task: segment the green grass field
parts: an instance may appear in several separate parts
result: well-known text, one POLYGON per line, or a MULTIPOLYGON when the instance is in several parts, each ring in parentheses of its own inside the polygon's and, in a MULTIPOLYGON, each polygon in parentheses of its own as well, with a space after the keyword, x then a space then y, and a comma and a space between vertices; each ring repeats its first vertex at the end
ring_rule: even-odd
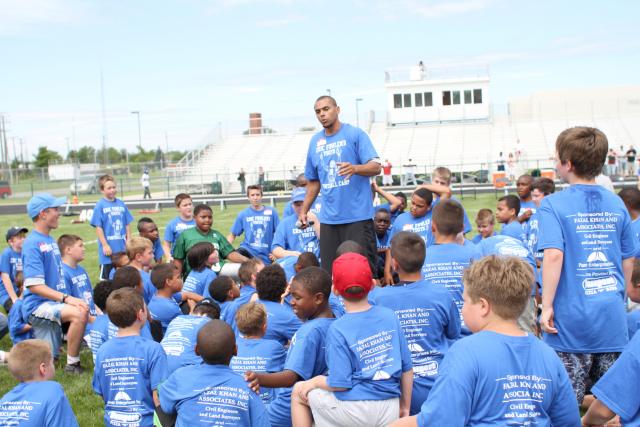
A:
MULTIPOLYGON (((87 370, 82 376, 71 376, 63 373, 62 368, 66 362, 65 354, 61 355, 55 379, 63 385, 80 425, 86 427, 103 425, 103 401, 93 393, 91 386, 92 370, 93 364, 90 350, 84 348, 81 355, 82 364, 87 370)), ((56 238, 65 233, 77 234, 84 239, 86 247, 86 259, 82 264, 90 275, 92 283, 96 284, 98 276, 98 260, 96 235, 94 229, 88 224, 71 224, 71 220, 77 217, 61 217, 59 228, 52 234, 56 238)), ((485 194, 474 198, 467 196, 461 200, 472 223, 478 210, 485 207, 495 210, 496 198, 494 194, 485 194)), ((236 215, 245 206, 232 206, 223 212, 213 206, 214 218, 214 228, 226 235, 236 215)), ((165 210, 155 214, 141 214, 136 211, 132 211, 134 218, 132 233, 136 234, 135 224, 140 217, 147 216, 152 217, 160 229, 161 237, 164 232, 164 225, 177 214, 174 210, 165 210)), ((31 220, 25 215, 0 215, 0 229, 2 233, 11 226, 16 225, 25 226, 31 229, 31 220)), ((0 367, 0 395, 4 395, 9 390, 15 386, 16 382, 5 367, 0 367)), ((11 347, 11 341, 7 335, 0 342, 0 350, 8 351, 11 347)), ((283 205, 279 204, 278 209, 282 214, 283 205)), ((236 246, 242 239, 236 239, 236 246)), ((469 237, 476 235, 474 230, 469 237)))

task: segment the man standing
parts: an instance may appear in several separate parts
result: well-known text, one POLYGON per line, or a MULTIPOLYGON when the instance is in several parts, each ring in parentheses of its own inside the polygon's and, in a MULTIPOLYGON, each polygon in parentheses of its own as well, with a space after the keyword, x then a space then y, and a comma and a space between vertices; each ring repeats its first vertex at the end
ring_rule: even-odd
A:
POLYGON ((332 96, 322 96, 316 100, 314 107, 316 116, 324 129, 313 136, 310 142, 306 160, 305 175, 308 180, 307 192, 299 218, 302 228, 308 226, 307 214, 318 194, 322 195, 323 203, 320 213, 320 251, 322 267, 330 273, 338 245, 347 240, 354 240, 364 247, 373 273, 376 257, 376 240, 372 218, 374 213, 370 183, 370 178, 379 174, 381 170, 380 160, 367 134, 360 129, 340 122, 338 118, 340 109, 332 96))
POLYGON ((392 168, 392 165, 387 158, 385 161, 382 165, 383 172, 382 183, 383 186, 389 186, 393 185, 393 180, 391 172, 392 168))
POLYGON ((415 169, 416 165, 413 162, 411 158, 409 158, 407 164, 403 165, 404 173, 404 179, 402 184, 403 186, 408 185, 410 181, 413 185, 417 185, 417 182, 415 176, 415 169))
POLYGON ((149 172, 147 168, 145 168, 143 172, 143 174, 141 178, 141 182, 144 191, 143 198, 144 199, 148 198, 151 199, 150 188, 150 181, 149 172))

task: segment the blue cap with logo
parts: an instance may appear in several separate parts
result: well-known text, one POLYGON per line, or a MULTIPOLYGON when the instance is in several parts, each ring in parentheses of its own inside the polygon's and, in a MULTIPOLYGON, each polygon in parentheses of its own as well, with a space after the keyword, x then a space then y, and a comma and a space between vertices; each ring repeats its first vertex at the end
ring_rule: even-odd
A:
POLYGON ((301 201, 305 201, 304 200, 306 196, 306 188, 302 187, 298 187, 300 188, 295 188, 292 192, 291 198, 291 202, 293 203, 301 201))
POLYGON ((34 218, 36 216, 45 209, 59 207, 66 203, 66 197, 56 198, 50 194, 46 193, 42 193, 34 195, 27 204, 27 212, 30 218, 34 218))

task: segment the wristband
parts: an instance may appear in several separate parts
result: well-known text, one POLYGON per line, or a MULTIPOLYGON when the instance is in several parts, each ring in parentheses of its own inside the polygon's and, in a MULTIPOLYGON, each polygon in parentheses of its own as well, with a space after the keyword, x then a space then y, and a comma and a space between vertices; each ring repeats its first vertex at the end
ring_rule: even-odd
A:
POLYGON ((64 293, 61 299, 61 303, 65 303, 66 300, 69 295, 65 293, 65 295, 64 293))

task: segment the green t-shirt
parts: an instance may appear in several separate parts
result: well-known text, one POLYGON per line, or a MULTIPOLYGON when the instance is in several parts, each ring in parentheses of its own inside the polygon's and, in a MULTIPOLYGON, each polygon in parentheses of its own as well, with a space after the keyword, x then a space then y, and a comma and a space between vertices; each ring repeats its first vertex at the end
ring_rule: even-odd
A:
POLYGON ((197 227, 193 227, 182 232, 175 243, 173 258, 183 260, 185 276, 189 273, 190 267, 186 259, 188 251, 196 244, 202 242, 210 242, 218 250, 220 257, 220 266, 223 266, 228 255, 235 250, 233 247, 221 233, 216 230, 211 229, 208 233, 204 234, 197 227))

